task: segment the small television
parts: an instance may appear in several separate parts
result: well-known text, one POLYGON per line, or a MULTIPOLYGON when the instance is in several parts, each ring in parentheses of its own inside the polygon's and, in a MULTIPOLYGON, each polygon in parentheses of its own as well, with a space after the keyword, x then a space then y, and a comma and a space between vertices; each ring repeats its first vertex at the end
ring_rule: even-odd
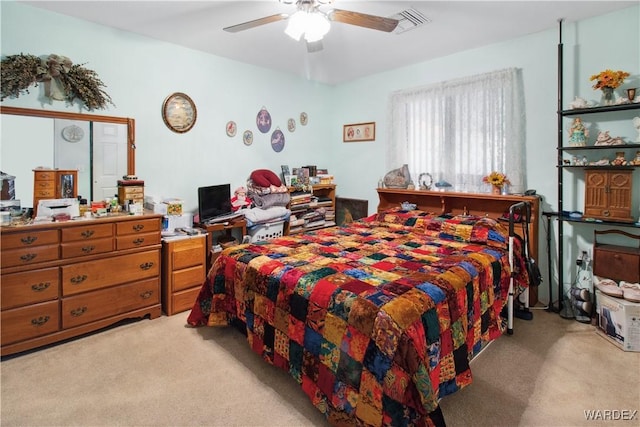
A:
POLYGON ((199 223, 206 223, 211 220, 222 215, 226 215, 232 213, 230 184, 220 184, 222 185, 217 185, 201 187, 198 188, 198 205, 199 223))

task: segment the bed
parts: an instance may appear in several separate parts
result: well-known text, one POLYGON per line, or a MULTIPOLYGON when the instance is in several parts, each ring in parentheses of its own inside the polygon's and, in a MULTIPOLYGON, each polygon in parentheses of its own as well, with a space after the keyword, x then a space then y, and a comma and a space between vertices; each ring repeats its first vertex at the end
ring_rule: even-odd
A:
POLYGON ((503 314, 509 298, 527 289, 528 281, 519 239, 510 238, 507 225, 491 218, 468 215, 437 214, 424 211, 391 208, 350 224, 226 249, 210 270, 188 319, 190 326, 242 324, 251 348, 267 362, 287 371, 332 425, 415 426, 445 425, 438 401, 468 385, 473 381, 469 362, 487 343, 501 336, 508 326, 503 314))

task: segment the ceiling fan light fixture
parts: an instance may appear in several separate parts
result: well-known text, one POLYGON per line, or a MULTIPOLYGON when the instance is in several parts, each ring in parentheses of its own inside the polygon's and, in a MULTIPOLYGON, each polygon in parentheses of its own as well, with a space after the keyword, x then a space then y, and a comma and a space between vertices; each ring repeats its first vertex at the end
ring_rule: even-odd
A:
POLYGON ((299 10, 289 17, 287 26, 284 33, 286 34, 298 42, 304 33, 304 35, 306 42, 313 42, 321 40, 328 32, 330 28, 330 23, 324 14, 317 12, 308 12, 303 10, 299 10))

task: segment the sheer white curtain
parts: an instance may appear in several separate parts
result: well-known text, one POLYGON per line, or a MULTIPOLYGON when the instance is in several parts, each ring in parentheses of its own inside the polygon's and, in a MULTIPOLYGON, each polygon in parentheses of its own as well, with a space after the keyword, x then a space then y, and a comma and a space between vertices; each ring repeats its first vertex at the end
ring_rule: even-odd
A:
POLYGON ((435 182, 442 179, 453 185, 452 190, 468 192, 490 192, 490 186, 482 182, 482 178, 492 171, 505 173, 511 183, 509 190, 514 193, 523 192, 525 188, 525 128, 524 105, 521 71, 517 69, 508 69, 451 81, 447 81, 427 87, 395 92, 390 97, 390 136, 387 148, 387 171, 407 164, 417 188, 419 174, 429 172, 435 182))

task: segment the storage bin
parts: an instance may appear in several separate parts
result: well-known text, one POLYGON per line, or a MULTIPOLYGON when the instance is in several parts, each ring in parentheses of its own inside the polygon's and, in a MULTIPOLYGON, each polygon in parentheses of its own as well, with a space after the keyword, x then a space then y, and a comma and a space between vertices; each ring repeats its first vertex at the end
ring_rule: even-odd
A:
POLYGON ((284 221, 278 221, 276 222, 266 223, 257 225, 250 228, 247 231, 251 237, 251 242, 255 242, 268 240, 279 237, 283 237, 284 225, 284 221))

